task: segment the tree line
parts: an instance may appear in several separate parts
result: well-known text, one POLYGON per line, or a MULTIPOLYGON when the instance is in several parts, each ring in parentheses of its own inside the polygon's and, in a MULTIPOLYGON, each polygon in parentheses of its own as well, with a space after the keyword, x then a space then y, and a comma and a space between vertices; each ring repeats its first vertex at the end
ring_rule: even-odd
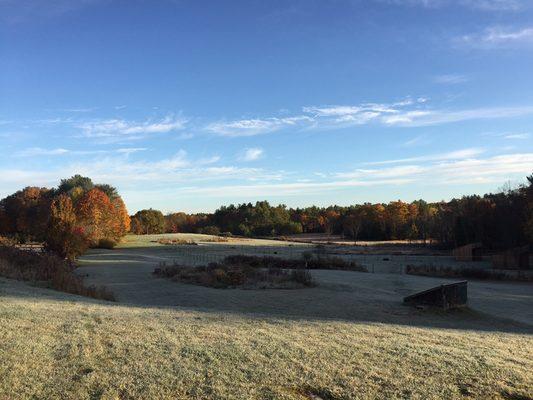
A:
POLYGON ((284 205, 273 206, 266 201, 219 207, 214 213, 189 214, 180 212, 165 215, 160 211, 151 209, 139 211, 131 219, 132 232, 140 234, 155 233, 176 233, 180 232, 253 236, 279 236, 303 233, 320 233, 341 235, 354 240, 432 240, 444 247, 453 247, 480 241, 489 249, 503 249, 533 243, 533 174, 527 178, 527 183, 515 189, 506 188, 492 194, 466 196, 446 202, 429 202, 419 200, 408 203, 401 200, 378 204, 365 203, 345 207, 337 206, 323 207, 289 208, 284 205))
POLYGON ((508 188, 492 194, 467 196, 446 202, 429 202, 419 200, 409 203, 398 200, 387 203, 367 203, 348 206, 289 208, 284 205, 274 206, 265 201, 219 207, 214 213, 189 214, 181 212, 164 215, 161 211, 152 209, 141 210, 130 218, 123 201, 115 188, 106 184, 94 184, 90 178, 77 175, 63 180, 57 188, 28 187, 0 200, 0 235, 13 237, 22 242, 31 240, 43 242, 47 249, 71 260, 89 247, 111 247, 129 232, 140 234, 190 232, 216 235, 220 234, 256 237, 290 235, 304 233, 320 233, 341 235, 352 240, 432 240, 447 248, 479 241, 492 250, 533 243, 533 174, 527 178, 527 183, 515 189, 508 188))
POLYGON ((76 175, 68 179, 62 179, 58 188, 27 187, 5 198, 0 201, 0 235, 15 238, 18 242, 35 241, 43 242, 46 249, 54 252, 65 258, 72 259, 81 254, 89 247, 113 247, 130 229, 130 219, 125 204, 115 188, 106 184, 94 184, 90 178, 76 175))

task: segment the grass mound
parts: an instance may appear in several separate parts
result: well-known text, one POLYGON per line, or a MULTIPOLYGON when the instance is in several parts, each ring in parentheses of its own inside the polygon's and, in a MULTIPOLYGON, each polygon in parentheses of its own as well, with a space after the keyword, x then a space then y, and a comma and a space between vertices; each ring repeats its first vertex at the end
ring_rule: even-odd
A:
POLYGON ((47 253, 38 253, 20 250, 16 248, 8 246, 0 246, 0 275, 7 278, 38 283, 43 283, 50 288, 60 291, 73 294, 105 300, 114 301, 114 295, 104 287, 84 286, 82 278, 74 274, 74 268, 71 264, 55 255, 47 253))
POLYGON ((216 288, 245 288, 252 289, 256 288, 264 289, 271 288, 294 289, 314 286, 315 284, 309 271, 300 269, 289 270, 278 268, 265 268, 236 263, 225 262, 221 263, 212 263, 206 266, 189 267, 177 265, 167 267, 164 263, 154 270, 155 275, 168 278, 178 282, 216 288))

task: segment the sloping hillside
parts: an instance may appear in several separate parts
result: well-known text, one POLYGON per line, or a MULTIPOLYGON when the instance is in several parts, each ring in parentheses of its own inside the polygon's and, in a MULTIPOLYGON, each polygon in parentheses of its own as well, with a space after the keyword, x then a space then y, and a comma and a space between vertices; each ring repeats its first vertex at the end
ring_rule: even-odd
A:
MULTIPOLYGON (((392 324, 321 319, 300 319, 205 311, 190 309, 129 306, 95 301, 28 286, 22 283, 0 279, 0 398, 122 399, 183 398, 276 398, 297 399, 314 398, 333 399, 356 398, 482 398, 527 399, 533 394, 533 337, 527 327, 497 330, 449 329, 392 324)), ((453 314, 449 328, 453 328, 453 314)))

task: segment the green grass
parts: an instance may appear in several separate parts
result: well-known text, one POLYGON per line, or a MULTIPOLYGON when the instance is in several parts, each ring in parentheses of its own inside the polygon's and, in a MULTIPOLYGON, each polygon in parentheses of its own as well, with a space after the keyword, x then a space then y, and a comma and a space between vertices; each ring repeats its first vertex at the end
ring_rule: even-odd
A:
POLYGON ((413 327, 393 324, 281 318, 197 311, 174 308, 132 307, 96 301, 27 286, 23 283, 0 279, 0 399, 226 399, 309 399, 313 393, 323 399, 377 398, 382 399, 439 399, 443 398, 526 399, 533 394, 533 336, 524 334, 413 327))

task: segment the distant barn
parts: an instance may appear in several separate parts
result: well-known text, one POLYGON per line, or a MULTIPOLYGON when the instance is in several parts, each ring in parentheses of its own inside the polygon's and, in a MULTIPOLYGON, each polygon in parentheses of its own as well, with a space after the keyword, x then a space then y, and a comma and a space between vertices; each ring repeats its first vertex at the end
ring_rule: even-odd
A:
POLYGON ((481 261, 483 253, 482 248, 482 243, 472 243, 459 247, 455 248, 453 251, 453 255, 457 261, 481 261))
POLYGON ((530 246, 524 246, 511 249, 506 251, 502 253, 498 254, 492 256, 492 267, 495 269, 502 269, 519 270, 530 269, 532 266, 530 261, 531 251, 530 246))

